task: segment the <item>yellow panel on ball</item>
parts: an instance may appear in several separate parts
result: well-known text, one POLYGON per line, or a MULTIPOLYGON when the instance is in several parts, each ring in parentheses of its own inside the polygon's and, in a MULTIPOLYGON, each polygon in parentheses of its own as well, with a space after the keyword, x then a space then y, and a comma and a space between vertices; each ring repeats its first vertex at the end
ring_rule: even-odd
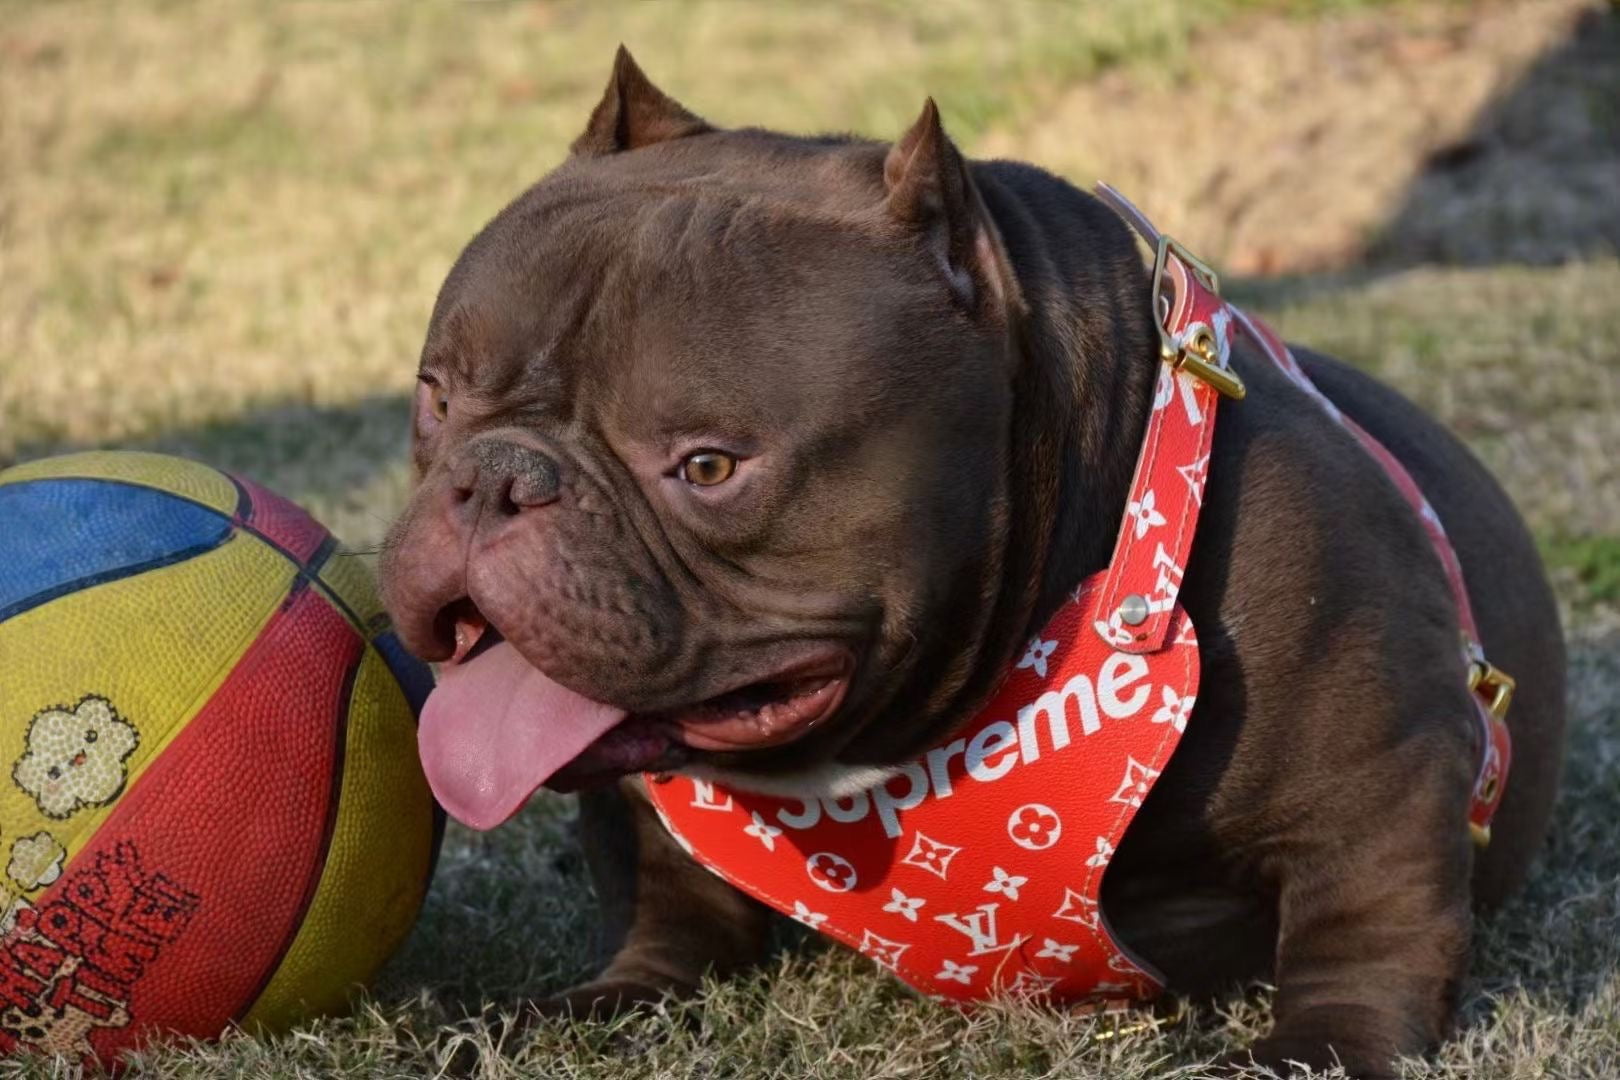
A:
POLYGON ((369 636, 380 624, 387 625, 387 619, 371 574, 361 558, 346 552, 339 552, 326 562, 319 572, 319 583, 335 597, 360 632, 369 636))
POLYGON ((245 1018, 245 1023, 281 1031, 306 1016, 338 1011, 353 988, 369 976, 398 947, 414 921, 433 856, 431 833, 401 824, 428 820, 434 811, 431 796, 418 763, 415 716, 400 686, 375 648, 368 648, 356 677, 350 700, 342 790, 326 864, 301 928, 272 979, 245 1018))
POLYGON ((200 463, 165 455, 137 452, 94 451, 27 463, 10 468, 0 475, 0 485, 49 478, 100 479, 127 483, 171 493, 227 515, 235 511, 240 498, 237 488, 225 474, 200 463))
MULTIPOLYGON (((209 553, 132 578, 79 590, 0 623, 0 718, 0 766, 14 782, 0 784, 0 840, 9 859, 20 839, 31 838, 42 851, 47 835, 71 858, 81 837, 93 836, 113 808, 117 795, 135 783, 197 709, 211 697, 284 599, 293 580, 293 566, 275 551, 252 537, 237 535, 209 553), (31 751, 38 757, 58 715, 75 717, 93 701, 112 703, 114 718, 95 721, 103 737, 117 736, 117 759, 108 762, 117 775, 98 787, 46 790, 53 780, 26 774, 31 751), (220 591, 228 585, 234 602, 219 603, 220 591), (61 649, 40 649, 40 642, 61 642, 61 649)), ((47 882, 26 869, 26 860, 10 866, 3 885, 11 895, 28 895, 47 882)))

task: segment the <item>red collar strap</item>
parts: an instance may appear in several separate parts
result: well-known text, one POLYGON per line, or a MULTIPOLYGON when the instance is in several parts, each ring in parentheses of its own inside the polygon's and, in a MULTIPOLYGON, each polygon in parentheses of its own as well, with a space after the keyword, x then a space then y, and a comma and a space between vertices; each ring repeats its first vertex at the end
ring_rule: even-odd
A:
MULTIPOLYGON (((1196 267, 1176 279, 1176 304, 1183 302, 1183 282, 1191 293, 1185 303, 1196 309, 1209 312, 1223 368, 1227 357, 1226 323, 1244 332, 1273 363, 1340 425, 1350 432, 1382 467, 1419 518, 1440 561, 1456 605, 1469 690, 1473 693, 1480 727, 1480 759, 1468 814, 1469 829, 1477 845, 1489 844, 1491 823, 1502 798, 1511 760, 1511 738, 1504 719, 1515 688, 1515 680, 1486 660, 1458 558, 1438 515, 1406 468, 1374 437, 1334 405, 1308 378, 1279 336, 1268 325, 1219 299, 1215 275, 1168 237, 1161 235, 1132 203, 1108 185, 1101 184, 1096 193, 1157 251, 1154 302, 1160 304, 1159 273, 1168 251, 1170 264, 1196 267)), ((1172 341, 1166 336, 1166 358, 1172 341)))
MULTIPOLYGON (((1005 675, 992 700, 949 741, 900 767, 882 784, 843 796, 787 798, 742 791, 682 776, 647 784, 652 802, 670 833, 695 859, 742 891, 863 953, 930 997, 961 1004, 1009 993, 1104 1006, 1150 999, 1163 988, 1159 975, 1114 937, 1100 903, 1103 876, 1133 817, 1172 755, 1196 700, 1200 663, 1194 627, 1176 601, 1202 502, 1219 396, 1243 397, 1243 385, 1228 365, 1231 332, 1242 331, 1366 444, 1427 522, 1459 599, 1464 628, 1475 637, 1455 558, 1432 511, 1400 465, 1315 391, 1274 333, 1219 299, 1216 276, 1106 186, 1098 192, 1156 248, 1153 301, 1163 340, 1163 361, 1120 532, 1109 568, 1081 583, 1005 675)), ((1500 718, 1513 685, 1472 647, 1470 671, 1494 708, 1481 707, 1488 739, 1470 823, 1487 831, 1508 765, 1506 730, 1500 718)))

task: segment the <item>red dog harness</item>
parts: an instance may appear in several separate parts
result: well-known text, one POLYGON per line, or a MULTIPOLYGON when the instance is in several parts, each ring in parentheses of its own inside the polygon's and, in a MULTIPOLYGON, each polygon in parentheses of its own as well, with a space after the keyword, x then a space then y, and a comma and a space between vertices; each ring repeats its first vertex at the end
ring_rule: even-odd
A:
POLYGON ((1477 840, 1485 843, 1510 761, 1504 714, 1514 683, 1483 658, 1457 560, 1437 517, 1406 470, 1379 444, 1317 391, 1273 331, 1220 299, 1215 275, 1177 243, 1159 235, 1134 207, 1106 185, 1098 193, 1156 248, 1152 299, 1162 338, 1163 364, 1113 556, 1107 569, 1085 580, 1025 649, 985 708, 956 734, 871 789, 839 797, 781 798, 682 777, 648 782, 652 801, 672 836, 698 861, 739 889, 858 950, 932 998, 964 1003, 999 995, 1037 995, 1060 1002, 1108 1005, 1153 998, 1163 979, 1115 938, 1098 903, 1109 860, 1176 747, 1196 699, 1200 660, 1193 626, 1177 600, 1205 488, 1219 395, 1242 398, 1245 387, 1229 367, 1230 336, 1240 331, 1369 450, 1423 520, 1457 600, 1471 687, 1479 706, 1484 750, 1468 819, 1477 840))

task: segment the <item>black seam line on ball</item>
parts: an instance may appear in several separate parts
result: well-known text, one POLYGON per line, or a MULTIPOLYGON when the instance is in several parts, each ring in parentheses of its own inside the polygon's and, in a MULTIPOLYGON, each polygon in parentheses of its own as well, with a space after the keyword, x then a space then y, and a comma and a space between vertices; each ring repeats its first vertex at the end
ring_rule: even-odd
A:
POLYGON ((232 529, 224 528, 215 540, 193 545, 186 548, 124 567, 96 572, 68 582, 61 583, 0 608, 0 623, 73 593, 136 576, 184 562, 222 547, 232 537, 232 529))
MULTIPOLYGON (((144 483, 117 478, 86 476, 51 476, 16 482, 16 488, 62 480, 81 480, 155 492, 202 509, 220 519, 224 527, 217 539, 116 571, 105 571, 40 593, 0 609, 0 624, 16 615, 76 591, 174 565, 223 547, 237 532, 247 533, 294 565, 295 576, 281 602, 283 607, 311 585, 341 614, 361 638, 365 649, 375 653, 397 682, 401 681, 389 656, 377 647, 374 638, 393 631, 392 620, 383 612, 368 623, 333 589, 318 574, 338 551, 339 541, 317 521, 327 536, 305 565, 296 555, 251 525, 252 500, 246 488, 230 473, 214 468, 213 472, 230 482, 238 497, 236 509, 231 515, 195 498, 144 483)), ((444 823, 437 822, 436 848, 444 823)))
MULTIPOLYGON (((251 496, 235 477, 216 468, 216 473, 231 483, 238 496, 237 510, 228 513, 195 498, 163 488, 125 479, 90 476, 50 476, 21 481, 5 486, 18 488, 64 480, 78 480, 154 492, 198 508, 220 519, 226 527, 214 542, 167 555, 118 571, 107 571, 87 577, 70 585, 58 586, 0 609, 0 622, 73 591, 135 575, 181 562, 224 546, 234 531, 244 533, 259 541, 293 565, 296 577, 316 587, 363 637, 370 637, 366 624, 342 597, 319 578, 319 572, 337 551, 338 540, 317 521, 327 536, 307 563, 252 525, 250 520, 251 496)), ((296 591, 300 584, 295 580, 288 590, 296 591)))
POLYGON ((338 710, 334 730, 335 742, 327 807, 318 860, 305 885, 305 891, 273 963, 269 965, 263 978, 232 1014, 232 1022, 240 1024, 256 1005, 275 977, 281 970, 294 943, 303 928, 328 866, 345 776, 346 746, 354 690, 358 675, 368 653, 363 641, 360 651, 346 672, 337 702, 338 710))
POLYGON ((251 496, 235 476, 221 470, 215 470, 232 484, 238 494, 238 509, 235 517, 230 519, 236 527, 262 542, 294 565, 296 578, 289 591, 289 595, 295 594, 303 584, 315 587, 364 639, 367 635, 365 623, 348 603, 319 577, 319 572, 337 550, 338 540, 319 521, 315 522, 327 535, 306 564, 292 552, 256 528, 251 521, 251 496))

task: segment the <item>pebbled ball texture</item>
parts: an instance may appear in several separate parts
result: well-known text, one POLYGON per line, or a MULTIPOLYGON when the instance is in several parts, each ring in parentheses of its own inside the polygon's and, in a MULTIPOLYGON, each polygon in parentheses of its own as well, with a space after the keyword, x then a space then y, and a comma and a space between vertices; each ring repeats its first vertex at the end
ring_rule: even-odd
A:
POLYGON ((432 678, 394 639, 367 570, 297 506, 251 483, 192 462, 151 454, 91 453, 39 461, 0 474, 0 906, 0 1048, 114 1062, 122 1051, 171 1034, 211 1038, 233 1023, 270 1032, 342 1007, 398 946, 414 921, 431 874, 442 824, 418 765, 414 722, 432 678))

